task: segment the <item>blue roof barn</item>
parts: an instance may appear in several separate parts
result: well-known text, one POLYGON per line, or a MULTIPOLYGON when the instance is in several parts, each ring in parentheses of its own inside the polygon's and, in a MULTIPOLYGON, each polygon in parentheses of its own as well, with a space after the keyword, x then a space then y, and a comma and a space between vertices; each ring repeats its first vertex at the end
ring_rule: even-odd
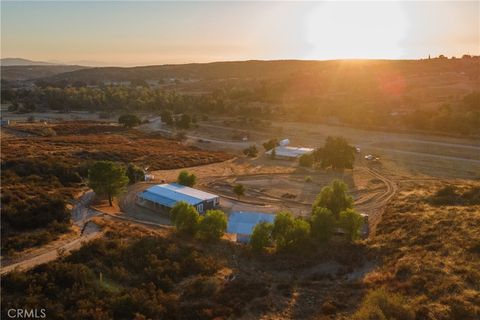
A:
POLYGON ((227 233, 236 234, 237 242, 248 243, 253 232, 254 227, 261 222, 268 222, 273 223, 275 216, 274 214, 263 213, 259 212, 255 212, 235 211, 230 214, 227 227, 227 233))
POLYGON ((219 205, 220 200, 219 196, 196 189, 185 186, 175 183, 170 184, 165 184, 155 185, 141 192, 137 196, 137 204, 156 211, 168 211, 178 202, 183 201, 195 207, 200 214, 207 210, 212 209, 219 205))

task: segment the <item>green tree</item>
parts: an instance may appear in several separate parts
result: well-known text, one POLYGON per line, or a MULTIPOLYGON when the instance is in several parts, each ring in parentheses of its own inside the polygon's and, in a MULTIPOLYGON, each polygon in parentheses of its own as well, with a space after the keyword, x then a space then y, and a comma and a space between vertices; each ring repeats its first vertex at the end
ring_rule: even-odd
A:
POLYGON ((346 236, 347 240, 352 241, 357 240, 360 235, 360 230, 364 223, 363 217, 353 209, 346 209, 340 213, 339 226, 346 232, 346 236))
POLYGON ((352 169, 355 157, 355 148, 349 145, 346 140, 342 137, 333 137, 329 136, 326 140, 324 147, 315 151, 315 160, 319 162, 322 168, 326 168, 330 167, 335 170, 352 169))
POLYGON ((132 184, 133 184, 139 181, 143 181, 145 179, 145 175, 143 170, 137 166, 133 164, 129 164, 127 167, 126 174, 129 179, 129 183, 132 184))
POLYGON ((190 205, 185 202, 181 201, 177 202, 170 212, 170 217, 172 222, 175 226, 178 232, 190 235, 195 235, 197 231, 200 220, 200 216, 194 206, 190 205))
POLYGON ((233 188, 234 193, 236 194, 238 198, 239 198, 245 194, 245 189, 244 185, 240 184, 236 184, 233 188))
POLYGON ((172 112, 169 110, 163 110, 160 116, 162 121, 168 125, 172 125, 174 123, 173 116, 172 112))
POLYGON ((220 239, 224 234, 226 230, 227 226, 227 218, 224 212, 220 210, 208 210, 203 218, 201 218, 199 226, 199 235, 203 238, 210 241, 215 241, 220 239))
POLYGON ((272 233, 272 237, 275 241, 276 245, 279 250, 290 249, 301 249, 308 241, 310 230, 310 225, 304 220, 300 218, 295 218, 288 212, 281 212, 276 215, 273 226, 272 233))
POLYGON ((178 183, 185 186, 192 187, 194 186, 196 182, 196 178, 195 174, 189 174, 189 172, 185 170, 182 170, 179 174, 177 180, 178 183))
POLYGON ((98 161, 90 168, 88 176, 88 186, 93 189, 96 194, 108 197, 109 205, 112 206, 112 198, 122 192, 128 183, 129 179, 126 175, 124 167, 113 162, 109 161, 98 161))
POLYGON ((141 124, 141 120, 136 115, 132 114, 124 114, 119 117, 118 122, 124 126, 128 128, 132 128, 140 124, 141 124))
POLYGON ((336 220, 334 215, 329 209, 320 207, 316 207, 313 211, 310 221, 311 225, 311 233, 312 237, 322 242, 326 242, 331 239, 334 233, 336 225, 336 220))
POLYGON ((313 205, 313 209, 317 207, 323 207, 328 209, 338 218, 341 211, 353 207, 353 199, 348 193, 348 187, 342 180, 334 179, 330 185, 323 188, 320 193, 317 197, 313 205))
POLYGON ((272 237, 273 224, 264 221, 259 223, 254 227, 253 232, 251 236, 249 244, 253 251, 257 252, 261 252, 271 243, 272 237))

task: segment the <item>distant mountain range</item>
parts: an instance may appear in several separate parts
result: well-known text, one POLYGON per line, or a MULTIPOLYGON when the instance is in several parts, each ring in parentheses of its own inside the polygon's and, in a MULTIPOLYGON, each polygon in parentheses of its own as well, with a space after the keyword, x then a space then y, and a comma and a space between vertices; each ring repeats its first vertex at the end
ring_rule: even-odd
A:
POLYGON ((55 63, 39 61, 35 61, 21 58, 4 58, 0 59, 0 65, 3 66, 26 66, 37 65, 35 66, 42 65, 42 66, 49 65, 63 65, 60 63, 55 63))

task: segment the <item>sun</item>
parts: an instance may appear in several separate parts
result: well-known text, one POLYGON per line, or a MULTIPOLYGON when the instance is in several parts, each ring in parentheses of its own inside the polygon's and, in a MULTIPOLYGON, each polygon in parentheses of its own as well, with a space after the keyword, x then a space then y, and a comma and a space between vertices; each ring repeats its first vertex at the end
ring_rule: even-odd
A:
POLYGON ((308 55, 309 59, 363 59, 383 58, 396 59, 401 58, 404 51, 402 45, 408 30, 408 22, 403 9, 399 3, 393 2, 325 2, 318 5, 311 13, 307 22, 307 40, 312 48, 308 55))

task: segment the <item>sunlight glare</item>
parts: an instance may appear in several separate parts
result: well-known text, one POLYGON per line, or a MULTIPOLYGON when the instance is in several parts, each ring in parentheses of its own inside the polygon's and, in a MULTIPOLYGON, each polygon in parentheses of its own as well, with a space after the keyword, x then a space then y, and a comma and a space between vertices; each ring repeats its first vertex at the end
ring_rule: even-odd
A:
POLYGON ((307 23, 307 39, 312 46, 308 59, 344 59, 367 58, 385 58, 394 59, 402 57, 404 50, 401 45, 401 41, 405 38, 408 26, 408 21, 400 4, 395 2, 384 3, 374 2, 327 2, 319 4, 312 12, 307 23))

